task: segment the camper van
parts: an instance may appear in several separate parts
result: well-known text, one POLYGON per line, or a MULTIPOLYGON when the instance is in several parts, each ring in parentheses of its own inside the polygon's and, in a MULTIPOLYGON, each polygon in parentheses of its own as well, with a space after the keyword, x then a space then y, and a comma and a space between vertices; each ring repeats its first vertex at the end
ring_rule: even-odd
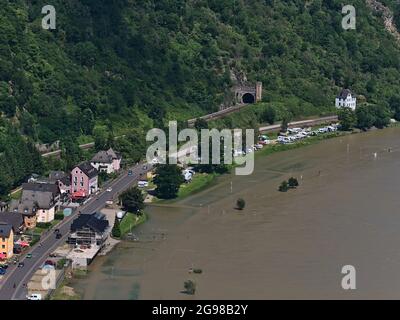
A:
POLYGON ((138 186, 139 188, 143 188, 148 187, 149 184, 148 181, 142 181, 144 180, 138 182, 138 186))

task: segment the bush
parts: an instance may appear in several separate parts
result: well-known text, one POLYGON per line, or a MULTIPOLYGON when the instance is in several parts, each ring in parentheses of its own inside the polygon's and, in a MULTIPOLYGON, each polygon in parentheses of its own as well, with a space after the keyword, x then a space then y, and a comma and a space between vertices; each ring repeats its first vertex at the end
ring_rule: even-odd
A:
POLYGON ((52 224, 48 222, 49 223, 37 223, 36 226, 37 228, 44 229, 49 229, 52 225, 52 224))
POLYGON ((63 220, 64 218, 64 214, 61 212, 57 213, 55 215, 55 220, 63 220))
POLYGON ((287 181, 283 181, 280 186, 279 189, 280 192, 287 192, 289 190, 289 186, 287 181))
POLYGON ((237 200, 236 205, 238 210, 243 210, 245 207, 246 203, 244 199, 241 198, 237 200))

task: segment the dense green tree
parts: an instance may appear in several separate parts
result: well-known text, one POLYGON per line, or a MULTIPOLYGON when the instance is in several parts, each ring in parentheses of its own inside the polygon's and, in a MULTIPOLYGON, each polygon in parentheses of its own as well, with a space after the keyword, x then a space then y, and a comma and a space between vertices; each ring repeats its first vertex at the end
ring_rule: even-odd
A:
POLYGON ((272 125, 273 124, 275 123, 277 115, 277 113, 275 108, 271 106, 272 107, 267 107, 265 111, 263 112, 262 116, 262 120, 272 125))
POLYGON ((355 112, 350 108, 341 108, 338 113, 338 117, 341 125, 341 130, 346 131, 351 130, 357 123, 357 118, 355 112))
POLYGON ((116 216, 114 223, 114 225, 112 229, 112 236, 115 238, 119 238, 121 237, 121 233, 120 222, 118 218, 116 216))
POLYGON ((120 200, 125 211, 137 214, 144 208, 144 198, 141 190, 136 187, 135 187, 126 191, 120 195, 120 200))
POLYGON ((176 165, 171 165, 165 164, 167 165, 160 165, 156 168, 154 182, 157 186, 156 190, 156 194, 158 198, 165 199, 172 199, 177 197, 179 189, 182 183, 184 183, 184 179, 181 168, 176 165))
POLYGON ((371 128, 374 124, 375 120, 375 117, 371 110, 372 109, 365 105, 366 106, 361 106, 356 109, 357 123, 357 127, 361 129, 367 129, 371 128))

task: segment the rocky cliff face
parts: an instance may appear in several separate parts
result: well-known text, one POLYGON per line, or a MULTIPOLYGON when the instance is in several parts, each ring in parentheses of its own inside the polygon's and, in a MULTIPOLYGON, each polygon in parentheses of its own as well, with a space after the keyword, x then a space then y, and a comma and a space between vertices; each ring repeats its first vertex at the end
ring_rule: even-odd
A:
POLYGON ((391 33, 396 39, 396 40, 400 42, 400 34, 394 22, 394 18, 393 13, 389 8, 380 2, 375 0, 366 0, 366 4, 375 12, 381 15, 384 23, 385 29, 391 33))

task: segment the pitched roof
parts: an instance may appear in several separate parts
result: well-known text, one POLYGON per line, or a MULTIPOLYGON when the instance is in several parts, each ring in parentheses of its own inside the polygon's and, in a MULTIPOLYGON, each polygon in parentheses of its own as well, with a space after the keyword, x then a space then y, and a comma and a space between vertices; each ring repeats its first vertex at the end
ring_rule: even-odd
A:
POLYGON ((56 184, 42 183, 29 183, 27 184, 23 184, 23 190, 21 200, 23 204, 27 201, 31 201, 36 204, 38 208, 43 209, 47 209, 51 208, 54 204, 54 199, 59 193, 59 189, 56 184))
POLYGON ((7 224, 11 225, 15 233, 16 232, 17 232, 23 224, 24 223, 22 214, 17 212, 4 212, 0 213, 0 224, 7 224))
POLYGON ((53 183, 24 183, 22 186, 23 191, 43 192, 48 192, 54 194, 52 195, 56 195, 59 193, 59 189, 57 185, 53 183))
POLYGON ((351 90, 347 89, 342 89, 342 90, 338 96, 337 97, 337 98, 341 99, 345 99, 349 96, 347 95, 352 95, 352 94, 351 90))
POLYGON ((113 157, 105 151, 99 151, 99 152, 95 154, 93 158, 92 157, 91 162, 98 163, 112 163, 113 159, 113 157))
POLYGON ((89 177, 89 179, 90 179, 98 175, 98 173, 97 169, 93 167, 90 163, 91 162, 83 162, 77 166, 83 173, 89 177))
POLYGON ((61 171, 51 171, 49 175, 49 179, 50 181, 54 181, 54 182, 62 179, 66 177, 67 176, 65 172, 61 171))
POLYGON ((0 222, 0 237, 9 238, 12 228, 12 226, 8 224, 1 224, 0 222))
POLYGON ((91 162, 102 163, 113 163, 111 162, 115 159, 119 159, 122 157, 111 148, 109 150, 105 151, 100 151, 92 158, 91 162))
POLYGON ((32 216, 36 215, 37 209, 37 204, 35 201, 31 200, 12 200, 10 203, 10 211, 20 213, 25 216, 32 216))
POLYGON ((109 224, 108 220, 105 219, 103 215, 96 213, 92 213, 94 214, 82 214, 77 217, 73 222, 71 226, 71 231, 74 232, 81 229, 86 227, 89 228, 94 231, 100 233, 102 233, 108 228, 109 224))
POLYGON ((66 175, 68 176, 66 176, 60 179, 60 183, 61 182, 66 186, 70 186, 71 184, 71 180, 70 176, 66 175))

